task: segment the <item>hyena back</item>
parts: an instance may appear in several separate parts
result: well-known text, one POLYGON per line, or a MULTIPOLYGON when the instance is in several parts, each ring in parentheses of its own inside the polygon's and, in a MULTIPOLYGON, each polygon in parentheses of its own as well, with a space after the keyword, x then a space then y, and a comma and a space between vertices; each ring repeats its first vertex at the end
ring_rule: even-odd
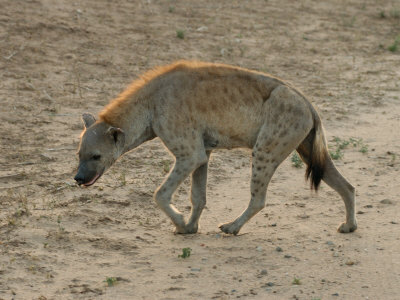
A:
POLYGON ((237 234, 243 225, 265 206, 267 186, 275 170, 295 148, 307 165, 306 176, 310 177, 312 187, 317 189, 322 179, 339 193, 345 203, 346 211, 346 221, 339 226, 338 231, 345 233, 353 231, 357 228, 355 213, 355 189, 336 169, 328 153, 320 117, 310 102, 296 89, 288 83, 266 74, 225 65, 183 61, 148 72, 135 82, 101 112, 97 122, 91 114, 84 114, 83 119, 85 126, 78 151, 80 160, 78 172, 75 178, 79 184, 91 185, 109 168, 118 157, 146 141, 159 137, 167 148, 175 157, 175 164, 165 180, 155 193, 155 199, 160 208, 170 217, 178 233, 197 233, 199 219, 206 202, 207 167, 210 155, 214 149, 243 147, 252 149, 252 170, 250 203, 241 215, 233 221, 219 226, 224 233, 237 234), (191 194, 192 210, 189 218, 186 222, 184 217, 171 203, 171 198, 175 190, 190 174, 192 178, 191 194))

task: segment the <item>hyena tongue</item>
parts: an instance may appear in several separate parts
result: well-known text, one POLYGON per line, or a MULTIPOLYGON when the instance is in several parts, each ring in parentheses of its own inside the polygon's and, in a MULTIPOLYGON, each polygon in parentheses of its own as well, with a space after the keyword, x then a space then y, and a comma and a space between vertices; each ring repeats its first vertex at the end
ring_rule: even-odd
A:
POLYGON ((85 186, 89 186, 95 183, 98 178, 99 178, 101 174, 97 174, 90 182, 82 184, 85 186))

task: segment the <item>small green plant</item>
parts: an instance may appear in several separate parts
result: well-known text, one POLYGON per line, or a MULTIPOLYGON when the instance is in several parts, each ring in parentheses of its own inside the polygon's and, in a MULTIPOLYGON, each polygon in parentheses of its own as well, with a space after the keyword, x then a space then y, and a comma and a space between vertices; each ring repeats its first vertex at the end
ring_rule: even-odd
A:
POLYGON ((122 186, 125 186, 126 184, 126 175, 124 171, 123 171, 120 176, 120 179, 119 177, 122 186))
POLYGON ((300 278, 295 277, 293 280, 292 284, 295 285, 301 285, 301 281, 300 278))
POLYGON ((332 159, 336 160, 341 159, 342 159, 344 155, 343 150, 344 149, 348 147, 350 145, 354 147, 355 148, 359 148, 359 152, 363 153, 367 153, 368 151, 368 147, 369 146, 364 143, 362 138, 349 138, 348 140, 342 139, 338 137, 334 137, 332 141, 336 144, 335 145, 330 147, 332 149, 329 153, 332 159))
POLYGON ((382 18, 386 18, 386 15, 384 11, 381 11, 379 15, 381 19, 382 18))
POLYGON ((368 151, 368 146, 364 144, 360 147, 360 150, 358 150, 362 153, 367 153, 368 151))
POLYGON ((342 151, 338 148, 337 149, 333 151, 329 151, 329 153, 331 157, 333 160, 337 160, 342 159, 344 155, 342 151))
POLYGON ((185 35, 183 30, 177 30, 176 32, 176 36, 180 39, 184 39, 184 35, 185 35))
POLYGON ((393 43, 393 44, 388 47, 388 50, 392 52, 397 52, 400 42, 400 36, 398 36, 393 43))
POLYGON ((164 172, 167 173, 170 171, 171 163, 171 161, 167 160, 162 160, 164 161, 160 161, 162 162, 160 163, 162 167, 164 172))
POLYGON ((115 282, 116 284, 118 280, 116 277, 107 277, 105 281, 109 287, 114 286, 115 282))
POLYGON ((186 259, 184 258, 186 258, 190 257, 192 249, 190 248, 183 248, 182 250, 182 254, 178 255, 178 257, 186 259))
POLYGON ((400 10, 398 9, 393 8, 390 12, 391 17, 397 19, 399 19, 400 17, 400 10))
POLYGON ((303 162, 297 152, 295 152, 292 154, 291 161, 293 166, 297 168, 302 168, 303 164, 303 162))
POLYGON ((168 12, 171 13, 173 13, 175 11, 175 7, 173 6, 169 6, 168 12))
POLYGON ((57 221, 59 229, 60 232, 64 232, 65 228, 61 225, 61 217, 60 214, 57 218, 57 221))

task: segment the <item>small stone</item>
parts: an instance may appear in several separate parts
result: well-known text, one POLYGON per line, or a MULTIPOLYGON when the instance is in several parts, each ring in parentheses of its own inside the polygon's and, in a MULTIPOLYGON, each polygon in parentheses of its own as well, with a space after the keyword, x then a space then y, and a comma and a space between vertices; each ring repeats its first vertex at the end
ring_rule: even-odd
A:
POLYGON ((275 284, 272 282, 268 282, 266 285, 270 287, 274 286, 275 284))
POLYGON ((339 296, 339 293, 335 293, 333 294, 331 295, 333 296, 339 296))
POLYGON ((370 205, 365 205, 364 208, 373 208, 373 205, 372 205, 368 204, 370 205))
POLYGON ((284 250, 282 248, 278 246, 278 248, 277 246, 275 250, 278 252, 282 252, 284 250))
POLYGON ((201 268, 191 268, 191 271, 194 272, 200 272, 201 270, 201 268))
POLYGON ((285 257, 283 258, 291 258, 292 256, 287 254, 283 256, 285 257))
POLYGON ((331 241, 327 241, 326 244, 332 246, 335 244, 331 241))
POLYGON ((394 221, 389 222, 392 224, 398 224, 398 222, 394 221))
POLYGON ((260 246, 257 246, 256 249, 256 250, 260 252, 264 249, 260 246))
POLYGON ((358 212, 357 210, 357 214, 364 214, 364 211, 359 210, 358 212))
POLYGON ((339 257, 339 253, 338 252, 334 252, 333 255, 333 257, 339 257))
POLYGON ((234 293, 238 290, 235 289, 232 289, 231 292, 234 293))
POLYGON ((266 269, 262 269, 264 270, 261 270, 260 274, 263 275, 267 275, 268 273, 266 269))
POLYGON ((380 201, 380 203, 385 204, 393 204, 393 202, 389 199, 384 199, 380 201))
POLYGON ((351 266, 355 264, 355 262, 350 260, 348 262, 347 260, 345 264, 349 266, 351 266))
POLYGON ((273 223, 269 226, 274 227, 278 226, 277 225, 277 223, 273 223))

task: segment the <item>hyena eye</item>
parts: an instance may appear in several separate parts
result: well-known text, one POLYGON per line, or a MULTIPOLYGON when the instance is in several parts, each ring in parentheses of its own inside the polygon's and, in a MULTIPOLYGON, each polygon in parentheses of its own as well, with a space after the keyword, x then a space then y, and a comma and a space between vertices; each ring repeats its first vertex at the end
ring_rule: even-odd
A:
POLYGON ((102 155, 93 155, 92 158, 94 160, 100 160, 101 156, 102 155))

